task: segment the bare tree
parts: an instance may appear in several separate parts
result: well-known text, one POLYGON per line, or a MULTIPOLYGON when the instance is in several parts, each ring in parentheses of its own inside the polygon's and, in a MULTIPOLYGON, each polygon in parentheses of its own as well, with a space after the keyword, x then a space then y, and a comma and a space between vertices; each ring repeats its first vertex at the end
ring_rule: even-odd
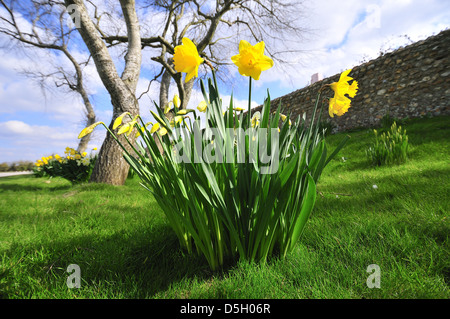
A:
MULTIPOLYGON (((79 33, 91 55, 99 75, 110 96, 113 109, 113 116, 110 125, 111 130, 114 120, 121 114, 128 111, 132 116, 139 115, 139 105, 135 95, 141 67, 141 43, 140 28, 135 6, 135 0, 120 0, 121 11, 126 25, 128 44, 124 59, 125 63, 123 73, 119 76, 117 69, 100 32, 98 24, 94 23, 83 0, 64 0, 66 7, 71 8, 75 7, 76 14, 73 18, 79 33)), ((99 152, 99 156, 91 176, 91 181, 119 185, 125 182, 128 172, 129 166, 123 158, 121 147, 108 132, 99 152)), ((132 143, 136 140, 133 133, 130 137, 132 143)), ((123 144, 127 144, 123 139, 123 144)))
MULTIPOLYGON (((218 68, 231 64, 229 46, 235 48, 238 41, 243 38, 252 38, 256 41, 264 40, 269 45, 265 48, 271 57, 282 64, 288 65, 289 61, 285 56, 301 52, 301 51, 292 47, 292 41, 299 41, 307 30, 299 26, 298 20, 300 19, 302 11, 302 1, 258 0, 217 0, 214 7, 207 6, 208 0, 158 0, 150 2, 146 7, 154 7, 165 10, 166 17, 159 35, 155 36, 142 37, 142 48, 150 48, 159 54, 151 58, 162 65, 164 69, 161 79, 159 102, 160 107, 164 107, 168 102, 169 98, 168 94, 171 81, 175 81, 182 104, 180 108, 186 108, 194 84, 194 80, 184 83, 181 74, 174 70, 173 61, 171 56, 174 52, 174 47, 180 44, 183 37, 188 36, 196 43, 199 54, 210 61, 218 68)), ((113 35, 106 35, 102 38, 110 45, 128 41, 125 35, 117 34, 113 35)))
MULTIPOLYGON (((134 116, 139 114, 139 104, 135 94, 141 68, 142 51, 149 48, 153 55, 151 59, 161 65, 163 71, 155 78, 161 77, 160 96, 160 106, 163 107, 168 101, 168 91, 172 80, 176 83, 183 109, 187 106, 194 82, 184 83, 182 75, 174 70, 172 57, 175 46, 180 44, 183 37, 187 36, 194 41, 201 56, 212 62, 217 67, 225 66, 230 63, 229 54, 224 48, 233 45, 233 52, 240 38, 257 40, 265 40, 268 54, 276 60, 283 62, 283 55, 292 52, 289 47, 290 41, 297 40, 303 30, 294 22, 299 16, 299 1, 263 0, 218 0, 214 2, 205 0, 158 0, 143 2, 136 8, 135 0, 120 0, 119 5, 108 12, 99 10, 100 5, 92 0, 29 0, 37 8, 44 4, 50 7, 66 8, 70 12, 76 12, 71 17, 77 29, 65 30, 59 37, 55 35, 55 42, 45 43, 46 48, 64 51, 65 46, 63 41, 61 48, 54 44, 77 30, 88 50, 103 84, 110 96, 113 109, 113 114, 110 125, 111 129, 115 119, 124 112, 129 112, 134 116), (156 7, 159 12, 164 11, 165 17, 164 22, 156 26, 152 21, 141 24, 138 19, 138 12, 156 7), (120 76, 110 51, 111 47, 123 49, 123 70, 120 76), (121 25, 117 27, 101 23, 104 13, 110 18, 115 15, 121 25), (275 41, 279 50, 275 49, 275 41)), ((91 178, 91 182, 100 182, 119 185, 124 183, 128 172, 128 166, 123 158, 121 148, 108 132, 99 153, 99 157, 91 178)), ((44 46, 39 39, 39 33, 33 29, 26 34, 19 32, 9 35, 24 43, 33 42, 37 47, 44 46)), ((51 10, 45 17, 46 21, 63 21, 62 15, 57 15, 51 10)), ((11 11, 9 20, 14 28, 14 16, 11 11)), ((0 0, 2 5, 7 9, 6 0, 0 0)), ((105 1, 114 6, 117 2, 105 1)), ((134 133, 129 137, 134 143, 134 133)), ((42 17, 35 21, 44 21, 42 17)), ((72 82, 70 87, 77 87, 72 82)))
MULTIPOLYGON (((90 125, 96 122, 96 116, 84 83, 83 71, 82 66, 87 64, 87 62, 78 62, 70 52, 68 46, 72 30, 66 27, 65 10, 57 6, 52 1, 31 1, 32 6, 28 6, 24 7, 19 1, 8 1, 0 0, 0 4, 6 11, 8 15, 0 16, 0 21, 4 22, 0 26, 0 33, 4 34, 24 45, 26 47, 32 47, 47 50, 54 50, 63 53, 70 62, 74 68, 72 72, 60 66, 55 65, 56 71, 49 73, 26 71, 22 72, 27 76, 38 80, 41 86, 45 88, 47 79, 52 78, 56 87, 66 87, 80 95, 85 107, 86 125, 90 125), (31 30, 23 30, 18 21, 17 14, 26 15, 31 22, 31 30), (49 15, 57 17, 56 19, 48 19, 49 15)), ((92 136, 88 135, 79 140, 78 151, 81 153, 85 151, 92 136)))

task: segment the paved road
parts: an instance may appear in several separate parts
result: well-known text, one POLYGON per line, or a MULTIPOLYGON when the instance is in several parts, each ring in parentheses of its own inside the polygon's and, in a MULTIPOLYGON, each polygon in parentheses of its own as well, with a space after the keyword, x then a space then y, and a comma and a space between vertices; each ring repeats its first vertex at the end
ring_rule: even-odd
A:
POLYGON ((21 172, 0 172, 0 177, 5 177, 9 176, 22 175, 30 174, 34 173, 31 171, 23 171, 21 172))

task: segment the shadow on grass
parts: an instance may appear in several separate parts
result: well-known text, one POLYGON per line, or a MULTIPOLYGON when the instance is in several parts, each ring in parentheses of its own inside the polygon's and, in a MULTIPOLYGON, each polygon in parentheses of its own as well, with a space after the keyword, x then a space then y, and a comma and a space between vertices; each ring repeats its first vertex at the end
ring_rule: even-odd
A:
MULTIPOLYGON (((27 278, 33 278, 49 286, 43 289, 53 289, 52 296, 62 294, 64 298, 69 298, 72 294, 84 298, 151 298, 156 294, 164 291, 181 281, 188 279, 203 281, 213 277, 221 277, 230 269, 236 265, 236 261, 228 260, 221 269, 212 272, 205 258, 197 253, 188 254, 181 250, 177 237, 168 225, 157 225, 150 229, 144 228, 131 232, 117 232, 107 237, 87 236, 75 236, 69 240, 54 240, 48 243, 33 244, 26 247, 14 245, 6 252, 4 256, 31 256, 37 251, 46 251, 45 259, 38 261, 21 262, 22 272, 27 274, 27 278), (82 289, 72 289, 71 293, 67 294, 66 280, 69 275, 66 271, 69 264, 78 264, 81 270, 82 289)), ((16 282, 13 272, 8 267, 0 270, 0 280, 5 277, 7 282, 16 282)), ((36 291, 37 287, 25 282, 20 284, 24 290, 36 291)), ((188 290, 181 289, 179 298, 187 298, 188 290)), ((6 293, 3 298, 15 297, 6 293)))
POLYGON ((71 189, 72 187, 71 185, 67 185, 49 186, 32 185, 16 184, 9 183, 7 184, 0 184, 0 192, 5 191, 21 192, 24 191, 28 192, 43 191, 43 190, 48 191, 57 191, 71 189))
POLYGON ((68 181, 58 178, 54 180, 46 178, 37 178, 32 175, 18 175, 14 176, 0 177, 0 192, 5 191, 21 192, 24 191, 28 192, 43 191, 56 191, 70 189, 73 187, 68 181))

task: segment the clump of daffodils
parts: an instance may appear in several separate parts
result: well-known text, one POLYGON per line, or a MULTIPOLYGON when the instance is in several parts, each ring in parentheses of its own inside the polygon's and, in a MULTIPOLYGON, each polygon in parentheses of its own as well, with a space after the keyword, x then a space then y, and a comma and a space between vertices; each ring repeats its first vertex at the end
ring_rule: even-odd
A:
POLYGON ((58 154, 43 157, 35 162, 34 175, 37 177, 61 177, 67 179, 73 183, 86 182, 89 178, 96 160, 97 156, 90 155, 86 152, 81 153, 70 147, 66 147, 63 157, 58 154))
MULTIPOLYGON (((253 45, 243 39, 239 45, 239 53, 231 58, 241 75, 249 78, 249 100, 248 109, 234 107, 232 98, 228 106, 223 107, 214 71, 206 86, 200 81, 204 100, 194 109, 180 109, 181 101, 176 97, 166 106, 157 107, 157 112, 151 111, 156 122, 145 123, 139 115, 134 116, 126 112, 116 118, 111 129, 102 122, 98 122, 84 129, 79 137, 89 134, 98 125, 103 125, 121 146, 124 158, 141 180, 141 185, 151 192, 165 214, 183 249, 190 253, 196 252, 203 255, 212 269, 222 266, 226 258, 239 258, 253 261, 264 262, 275 253, 282 257, 292 251, 300 238, 316 201, 316 185, 324 168, 345 144, 347 138, 329 155, 325 142, 325 134, 319 127, 322 112, 315 118, 319 106, 321 90, 319 90, 311 121, 308 126, 304 117, 291 120, 290 115, 281 113, 281 105, 272 113, 270 97, 266 99, 261 111, 252 113, 250 108, 252 80, 259 80, 263 71, 270 69, 273 65, 272 59, 264 55, 264 41, 253 45), (206 118, 206 128, 200 128, 198 120, 202 112, 206 118), (133 132, 141 138, 135 143, 127 139, 133 132), (129 142, 128 148, 123 145, 122 141, 129 142), (193 114, 194 121, 190 121, 189 113, 193 114), (166 117, 170 111, 174 117, 166 117)), ((200 57, 194 42, 184 37, 181 44, 174 49, 175 71, 186 73, 185 81, 189 81, 198 75, 198 66, 207 61, 200 57)), ((347 112, 351 101, 358 89, 356 80, 350 83, 349 70, 342 74, 338 82, 329 85, 336 95, 329 100, 329 114, 340 116, 347 112)))

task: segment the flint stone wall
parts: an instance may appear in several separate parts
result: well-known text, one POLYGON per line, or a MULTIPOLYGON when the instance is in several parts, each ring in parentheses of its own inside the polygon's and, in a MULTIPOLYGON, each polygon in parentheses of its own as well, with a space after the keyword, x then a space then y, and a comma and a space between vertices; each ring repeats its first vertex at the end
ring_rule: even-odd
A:
MULTIPOLYGON (((335 132, 359 128, 377 127, 382 117, 388 113, 392 117, 401 119, 428 116, 450 115, 450 30, 445 30, 436 35, 397 50, 353 68, 349 75, 358 81, 359 89, 347 113, 340 117, 330 118, 328 114, 328 104, 324 105, 322 120, 326 119, 333 123, 335 132)), ((338 81, 340 74, 336 74, 306 87, 272 100, 271 104, 272 112, 277 108, 281 99, 283 112, 289 114, 294 119, 306 112, 306 122, 311 118, 318 91, 323 85, 338 81)), ((329 88, 324 91, 321 98, 332 97, 334 92, 329 88)), ((261 110, 262 106, 258 106, 255 110, 261 110)))

